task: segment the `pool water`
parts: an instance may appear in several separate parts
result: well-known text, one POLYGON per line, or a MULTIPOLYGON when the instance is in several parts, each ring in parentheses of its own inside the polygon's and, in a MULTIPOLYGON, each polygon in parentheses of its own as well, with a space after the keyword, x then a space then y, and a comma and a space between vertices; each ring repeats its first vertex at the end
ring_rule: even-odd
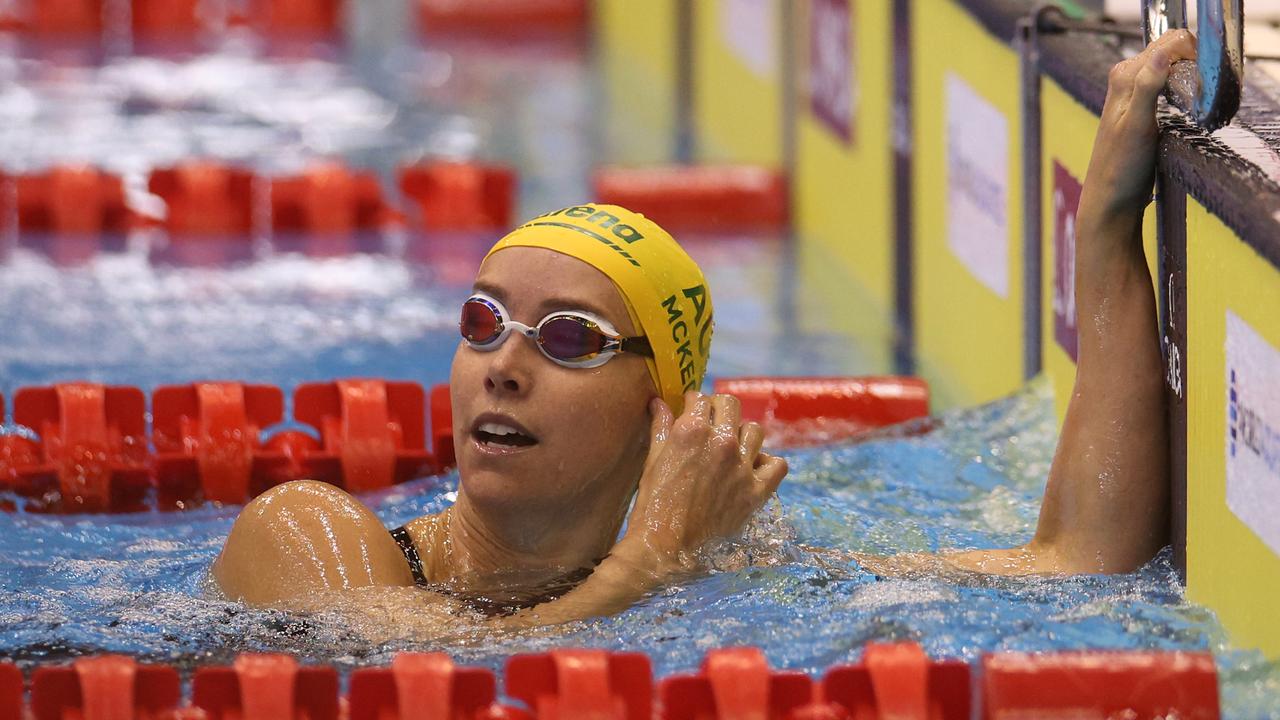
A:
MULTIPOLYGON (((695 668, 708 648, 744 644, 761 646, 774 665, 814 672, 856 658, 867 640, 916 639, 931 655, 976 660, 984 651, 1089 648, 1212 649, 1218 656, 1227 717, 1279 717, 1280 671, 1255 652, 1233 649, 1210 612, 1186 602, 1167 553, 1130 575, 1026 579, 881 578, 861 570, 848 554, 1017 545, 1031 536, 1057 436, 1048 384, 1035 381, 1014 396, 982 407, 945 412, 930 427, 891 429, 863 442, 785 451, 793 471, 743 537, 707 550, 711 573, 663 590, 618 616, 518 633, 491 632, 479 620, 463 620, 446 635, 408 636, 372 643, 341 613, 305 614, 255 610, 210 595, 206 576, 239 508, 205 507, 182 513, 64 517, 0 512, 0 655, 26 666, 109 650, 185 667, 229 661, 244 650, 275 650, 344 668, 386 663, 397 649, 446 650, 459 661, 497 668, 512 653, 566 646, 595 646, 647 652, 659 676, 695 668)), ((552 53, 510 59, 477 51, 397 50, 379 67, 353 67, 323 59, 271 61, 234 47, 222 55, 187 61, 134 60, 91 67, 52 68, 13 56, 3 64, 8 96, 26 104, 0 102, 4 154, 26 168, 69 159, 96 160, 138 181, 145 169, 192 153, 253 160, 262 169, 289 167, 304 156, 334 155, 385 170, 407 151, 497 157, 521 167, 523 214, 581 200, 598 130, 586 116, 594 92, 583 58, 552 53), (251 66, 254 82, 229 89, 220 84, 224 66, 251 66), (65 128, 75 142, 57 143, 48 128, 65 128), (342 120, 325 108, 360 108, 342 120)), ((30 238, 6 251, 0 270, 0 391, 76 379, 143 387, 224 378, 277 384, 289 392, 297 383, 357 375, 442 383, 456 345, 456 310, 491 236, 375 237, 375 251, 319 258, 259 240, 229 264, 175 261, 158 238, 136 237, 114 252, 93 254, 30 238)), ((686 238, 687 246, 707 271, 718 311, 710 374, 843 374, 884 370, 863 365, 851 338, 800 329, 794 318, 809 304, 791 279, 795 264, 785 237, 686 238)), ((452 475, 411 483, 364 498, 389 528, 450 504, 458 479, 452 475)))

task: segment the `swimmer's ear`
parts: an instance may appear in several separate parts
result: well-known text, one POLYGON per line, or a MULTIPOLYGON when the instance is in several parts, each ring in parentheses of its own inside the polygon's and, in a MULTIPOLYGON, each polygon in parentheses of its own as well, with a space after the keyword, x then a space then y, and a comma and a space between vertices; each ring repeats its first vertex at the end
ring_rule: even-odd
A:
POLYGON ((645 472, 653 465, 656 459, 666 445, 674 419, 671 409, 663 399, 656 397, 649 402, 650 413, 652 417, 648 448, 648 453, 645 464, 645 472))

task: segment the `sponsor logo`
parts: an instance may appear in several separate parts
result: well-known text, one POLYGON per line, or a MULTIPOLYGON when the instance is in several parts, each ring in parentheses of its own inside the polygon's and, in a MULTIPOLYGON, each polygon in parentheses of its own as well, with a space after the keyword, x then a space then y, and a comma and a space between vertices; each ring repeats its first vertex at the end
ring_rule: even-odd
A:
POLYGON ((719 27, 722 40, 743 65, 759 77, 770 78, 776 74, 778 65, 777 45, 779 34, 774 0, 722 0, 719 4, 719 27))
POLYGON ((1075 285, 1076 216, 1079 206, 1083 185, 1055 159, 1054 166, 1053 210, 1055 219, 1053 241, 1054 253, 1052 307, 1054 315, 1054 339, 1073 361, 1078 360, 1078 340, 1075 285))
POLYGON ((818 120, 846 143, 852 140, 853 110, 856 100, 854 82, 855 77, 852 38, 851 0, 813 0, 810 15, 810 54, 809 87, 811 111, 818 120))
POLYGON ((644 239, 644 235, 632 226, 621 222, 618 217, 605 211, 588 206, 573 206, 541 215, 526 223, 520 227, 549 226, 558 227, 574 231, 595 239, 615 251, 635 267, 641 267, 641 263, 614 240, 620 240, 628 245, 644 239), (609 231, 604 234, 578 224, 555 221, 556 217, 580 219, 597 226, 603 231, 609 231))
POLYGON ((1274 551, 1280 554, 1280 386, 1273 380, 1280 375, 1280 352, 1241 318, 1228 310, 1226 326, 1226 446, 1225 450, 1227 498, 1228 507, 1274 551))
POLYGON ((982 284, 1002 299, 1009 298, 1009 227, 1008 212, 1010 179, 1008 122, 1003 113, 979 94, 957 74, 949 72, 946 81, 947 164, 947 243, 952 254, 982 284))
POLYGON ((1234 368, 1230 371, 1228 426, 1229 430, 1229 456, 1235 458, 1238 452, 1250 452, 1272 474, 1280 476, 1280 430, 1268 423, 1260 411, 1251 405, 1249 395, 1238 388, 1237 374, 1234 368))

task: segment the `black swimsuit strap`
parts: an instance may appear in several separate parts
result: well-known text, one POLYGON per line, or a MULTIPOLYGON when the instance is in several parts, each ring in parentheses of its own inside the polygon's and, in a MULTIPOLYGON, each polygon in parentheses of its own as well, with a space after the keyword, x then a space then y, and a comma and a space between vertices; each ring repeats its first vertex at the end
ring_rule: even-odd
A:
POLYGON ((407 561, 416 585, 426 586, 430 584, 425 574, 421 559, 415 543, 404 525, 390 531, 392 537, 400 547, 407 561))

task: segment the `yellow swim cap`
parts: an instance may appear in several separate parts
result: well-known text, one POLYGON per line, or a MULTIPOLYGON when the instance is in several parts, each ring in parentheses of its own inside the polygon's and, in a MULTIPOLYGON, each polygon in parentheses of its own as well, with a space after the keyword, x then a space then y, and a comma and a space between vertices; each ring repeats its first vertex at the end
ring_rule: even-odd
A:
POLYGON ((709 290, 700 268, 667 232, 640 214, 612 205, 585 204, 551 212, 527 221, 496 243, 485 256, 510 247, 541 247, 580 259, 608 276, 621 293, 634 325, 648 338, 655 357, 646 361, 659 394, 677 415, 683 410, 683 393, 700 387, 705 374, 713 328, 713 309, 709 290))

